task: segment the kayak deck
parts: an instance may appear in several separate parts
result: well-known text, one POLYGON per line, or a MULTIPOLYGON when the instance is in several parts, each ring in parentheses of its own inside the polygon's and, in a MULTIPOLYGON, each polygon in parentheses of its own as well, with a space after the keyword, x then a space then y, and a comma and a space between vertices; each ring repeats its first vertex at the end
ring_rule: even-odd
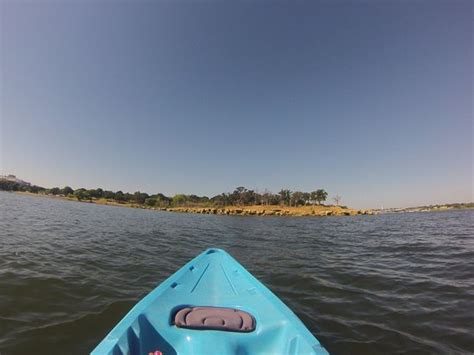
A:
MULTIPOLYGON (((143 299, 124 317, 91 354, 95 355, 148 354, 159 350, 163 355, 186 354, 325 354, 328 353, 290 309, 225 251, 213 248, 207 250, 189 262, 161 284, 143 299), (238 313, 251 315, 255 322, 254 329, 247 332, 228 331, 215 329, 194 329, 178 327, 175 323, 175 315, 186 307, 218 307, 233 309, 238 313)), ((221 322, 214 318, 211 322, 221 322)))

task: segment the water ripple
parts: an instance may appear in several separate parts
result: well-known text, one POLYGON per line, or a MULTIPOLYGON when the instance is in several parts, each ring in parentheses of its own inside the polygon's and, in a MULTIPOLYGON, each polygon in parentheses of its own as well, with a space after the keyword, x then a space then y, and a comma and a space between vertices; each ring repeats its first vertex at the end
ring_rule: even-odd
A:
POLYGON ((85 204, 0 193, 0 351, 2 355, 33 353, 38 354, 64 353, 81 354, 89 352, 127 311, 142 297, 188 260, 209 246, 225 248, 288 304, 332 354, 374 353, 474 353, 474 275, 474 236, 473 212, 467 211, 331 218, 262 218, 175 214, 85 204))

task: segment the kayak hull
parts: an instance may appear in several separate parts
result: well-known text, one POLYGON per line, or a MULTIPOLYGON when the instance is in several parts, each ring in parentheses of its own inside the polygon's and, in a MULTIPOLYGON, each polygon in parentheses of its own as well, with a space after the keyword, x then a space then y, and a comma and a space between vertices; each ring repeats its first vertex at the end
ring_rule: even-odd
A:
POLYGON ((164 355, 184 354, 188 355, 215 354, 325 354, 328 353, 291 310, 224 250, 212 248, 207 250, 189 262, 161 284, 137 304, 132 309, 90 354, 94 355, 148 354, 159 350, 164 355), (174 316, 180 309, 196 306, 219 307, 233 308, 252 315, 255 320, 255 329, 250 332, 239 332, 215 330, 202 330, 179 328, 174 324, 174 316))

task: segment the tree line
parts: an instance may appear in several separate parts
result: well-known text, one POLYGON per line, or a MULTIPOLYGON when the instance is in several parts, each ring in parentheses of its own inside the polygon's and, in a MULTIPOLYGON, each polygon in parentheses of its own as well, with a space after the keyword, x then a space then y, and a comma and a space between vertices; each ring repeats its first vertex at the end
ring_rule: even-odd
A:
MULTIPOLYGON (((82 188, 74 189, 68 186, 63 188, 55 187, 49 189, 35 185, 23 184, 6 180, 0 180, 0 190, 13 191, 22 191, 75 198, 80 201, 91 201, 99 199, 113 200, 119 203, 129 203, 151 207, 210 206, 222 207, 226 206, 271 205, 302 206, 307 205, 321 204, 327 200, 328 194, 324 189, 317 189, 311 192, 293 191, 286 189, 281 189, 277 194, 267 190, 260 192, 240 186, 230 193, 222 193, 212 197, 181 194, 177 194, 171 197, 165 195, 161 193, 154 194, 150 194, 138 191, 132 194, 127 192, 105 190, 101 188, 93 189, 88 189, 82 188)), ((341 197, 337 196, 333 199, 338 206, 341 197)))

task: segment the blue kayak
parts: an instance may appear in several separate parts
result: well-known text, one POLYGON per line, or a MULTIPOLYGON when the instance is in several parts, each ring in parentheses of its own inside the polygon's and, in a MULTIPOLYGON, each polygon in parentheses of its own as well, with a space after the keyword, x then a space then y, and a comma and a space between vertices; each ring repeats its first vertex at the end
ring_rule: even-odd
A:
POLYGON ((138 303, 113 329, 92 352, 91 355, 154 354, 172 355, 179 354, 194 355, 217 354, 223 355, 232 354, 329 354, 326 350, 288 307, 225 251, 220 249, 208 249, 189 262, 161 284, 138 303))

